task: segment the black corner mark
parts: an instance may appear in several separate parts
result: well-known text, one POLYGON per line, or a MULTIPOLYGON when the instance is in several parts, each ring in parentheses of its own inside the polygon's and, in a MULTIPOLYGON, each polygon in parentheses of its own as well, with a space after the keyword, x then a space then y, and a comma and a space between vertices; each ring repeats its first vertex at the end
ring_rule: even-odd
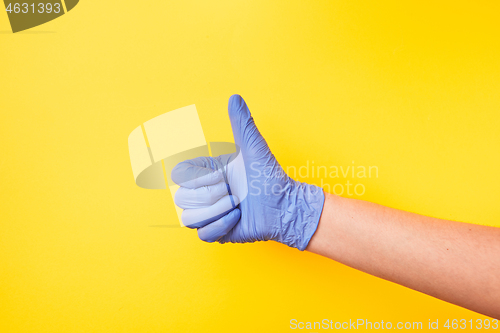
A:
POLYGON ((65 7, 68 12, 75 7, 79 2, 79 0, 45 0, 41 1, 17 0, 4 0, 6 10, 11 26, 13 33, 29 29, 38 26, 55 19, 65 14, 65 7))
POLYGON ((70 11, 72 9, 78 4, 79 0, 64 0, 65 2, 67 11, 70 11))

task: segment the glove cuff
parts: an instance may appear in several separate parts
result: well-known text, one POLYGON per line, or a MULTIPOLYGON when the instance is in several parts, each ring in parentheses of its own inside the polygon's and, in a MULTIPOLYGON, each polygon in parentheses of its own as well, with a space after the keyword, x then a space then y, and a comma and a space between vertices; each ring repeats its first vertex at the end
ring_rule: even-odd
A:
POLYGON ((278 241, 291 247, 304 251, 308 245, 310 240, 316 231, 319 223, 325 200, 323 189, 317 186, 296 181, 296 185, 288 196, 289 202, 288 207, 282 220, 280 239, 278 241))

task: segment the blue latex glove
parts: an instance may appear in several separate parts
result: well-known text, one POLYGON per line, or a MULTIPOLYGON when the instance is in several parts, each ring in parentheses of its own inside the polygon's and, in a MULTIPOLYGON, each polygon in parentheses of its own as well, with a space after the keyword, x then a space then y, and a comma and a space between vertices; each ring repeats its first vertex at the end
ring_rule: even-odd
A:
POLYGON ((271 152, 266 142, 258 130, 244 100, 238 94, 230 97, 228 108, 234 139, 238 149, 237 153, 212 157, 201 157, 179 163, 172 171, 172 180, 182 187, 176 192, 175 203, 184 210, 182 216, 183 225, 193 228, 197 228, 200 239, 209 242, 217 241, 221 243, 231 242, 238 243, 272 240, 303 250, 306 248, 318 225, 324 202, 324 194, 321 188, 293 180, 285 173, 271 152))

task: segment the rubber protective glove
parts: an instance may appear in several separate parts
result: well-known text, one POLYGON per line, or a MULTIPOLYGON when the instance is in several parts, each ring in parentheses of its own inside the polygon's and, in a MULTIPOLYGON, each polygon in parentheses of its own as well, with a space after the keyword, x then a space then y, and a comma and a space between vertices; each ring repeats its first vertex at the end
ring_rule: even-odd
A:
POLYGON ((239 95, 233 95, 229 100, 228 110, 237 150, 234 154, 223 155, 216 157, 200 157, 179 163, 172 171, 171 179, 181 187, 176 194, 175 201, 178 206, 184 209, 181 220, 188 227, 198 229, 199 238, 207 242, 238 243, 273 240, 304 251, 317 228, 323 207, 325 197, 321 188, 291 179, 282 169, 257 128, 246 104, 239 95))

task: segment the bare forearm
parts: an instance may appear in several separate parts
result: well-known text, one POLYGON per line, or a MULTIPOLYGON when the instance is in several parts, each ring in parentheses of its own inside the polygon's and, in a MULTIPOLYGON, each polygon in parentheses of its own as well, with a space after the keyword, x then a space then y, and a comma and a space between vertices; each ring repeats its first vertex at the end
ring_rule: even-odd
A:
POLYGON ((455 304, 500 319, 500 228, 496 228, 437 219, 406 212, 359 200, 349 199, 327 194, 318 229, 310 242, 307 250, 330 258, 357 269, 455 304))

